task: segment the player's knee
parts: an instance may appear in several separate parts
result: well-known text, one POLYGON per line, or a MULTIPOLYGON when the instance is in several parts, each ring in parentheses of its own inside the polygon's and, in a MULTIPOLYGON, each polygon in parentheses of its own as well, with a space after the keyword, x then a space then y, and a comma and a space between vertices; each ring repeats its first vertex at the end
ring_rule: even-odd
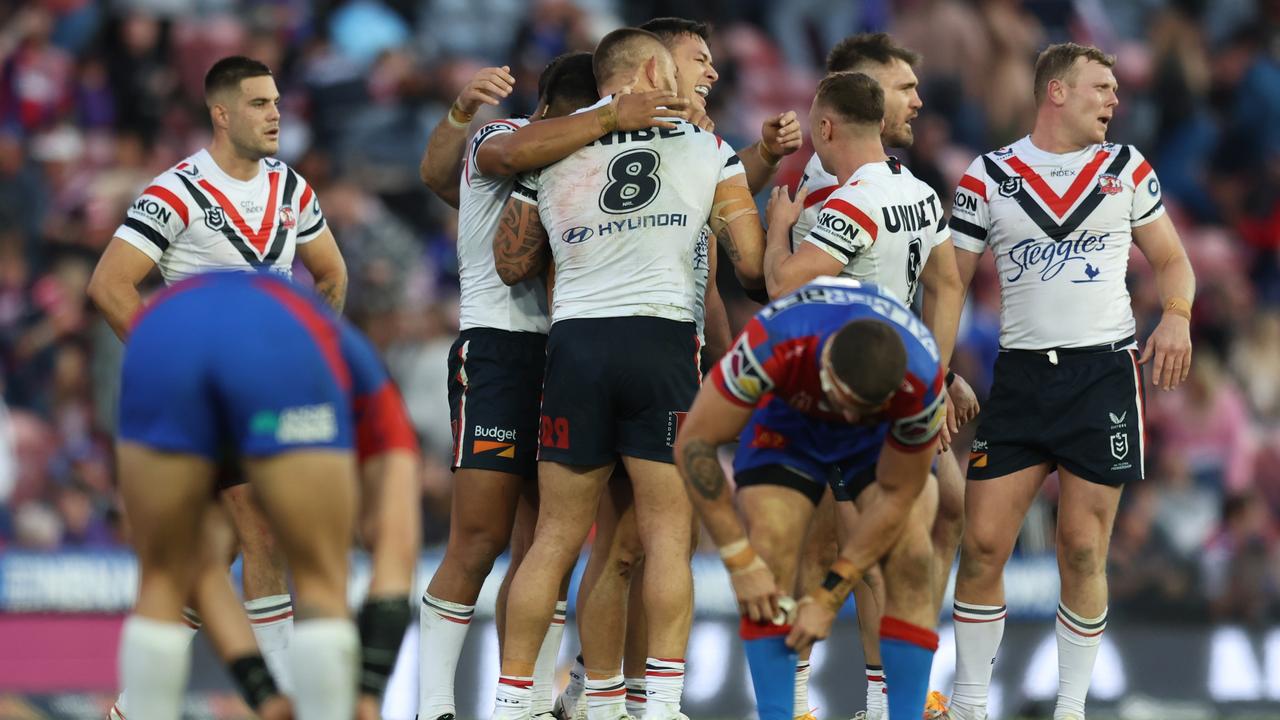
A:
POLYGON ((783 528, 769 522, 758 522, 751 528, 750 535, 751 544, 773 571, 775 576, 780 578, 793 576, 798 552, 795 539, 800 534, 794 529, 783 528))
POLYGON ((496 558, 506 549, 509 539, 508 535, 495 528, 477 528, 458 534, 457 542, 450 542, 446 552, 462 566, 465 573, 487 576, 496 558))
POLYGON ((1104 570, 1104 553, 1099 550, 1096 539, 1082 534, 1063 534, 1059 539, 1059 550, 1058 555, 1060 572, 1077 577, 1085 577, 1101 574, 1104 570))
POLYGON ((967 578, 980 577, 1000 570, 1011 551, 1010 544, 998 538, 991 533, 983 532, 975 527, 970 527, 962 539, 962 548, 959 572, 967 578))

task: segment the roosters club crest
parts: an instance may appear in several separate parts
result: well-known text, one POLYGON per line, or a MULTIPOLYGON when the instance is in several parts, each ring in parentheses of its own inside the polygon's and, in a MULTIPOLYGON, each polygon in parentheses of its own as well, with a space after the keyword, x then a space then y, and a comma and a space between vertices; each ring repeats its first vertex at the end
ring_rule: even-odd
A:
POLYGON ((281 208, 279 212, 279 219, 282 226, 285 230, 292 229, 296 226, 296 217, 293 208, 287 205, 281 208))
POLYGON ((1098 188, 1101 193, 1108 195, 1114 195, 1118 194, 1123 190, 1123 186, 1120 180, 1117 176, 1110 174, 1103 174, 1099 176, 1098 188))

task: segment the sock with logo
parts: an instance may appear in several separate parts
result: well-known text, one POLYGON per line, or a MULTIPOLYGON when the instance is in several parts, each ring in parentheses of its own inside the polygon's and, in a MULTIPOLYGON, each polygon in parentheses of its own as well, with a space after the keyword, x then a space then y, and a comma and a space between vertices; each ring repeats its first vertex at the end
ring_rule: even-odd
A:
MULTIPOLYGON (((124 685, 108 715, 108 720, 128 720, 131 711, 128 697, 129 693, 129 685, 124 685)), ((181 626, 186 632, 188 647, 202 625, 200 617, 193 609, 185 607, 183 609, 181 626)))
POLYGON ((474 605, 466 605, 437 598, 424 591, 420 608, 419 627, 419 720, 434 720, 443 715, 456 713, 454 691, 454 679, 461 651, 474 611, 474 605))
POLYGON ((1060 602, 1057 613, 1056 630, 1059 667, 1059 689, 1053 719, 1058 720, 1071 717, 1083 719, 1085 715, 1085 703, 1096 659, 1107 620, 1106 609, 1099 617, 1085 618, 1073 612, 1060 602))
POLYGON ((647 696, 646 691, 646 681, 644 677, 625 677, 624 681, 626 690, 626 710, 629 716, 638 719, 643 717, 645 713, 647 696))
POLYGON ((129 717, 133 720, 165 720, 179 717, 189 672, 191 632, 184 624, 150 619, 134 614, 125 621, 119 647, 120 682, 129 692, 129 717))
POLYGON ((288 650, 293 629, 293 610, 290 594, 280 594, 245 601, 243 605, 248 615, 255 638, 270 671, 282 693, 292 696, 294 687, 291 680, 288 650))
POLYGON ((888 709, 890 718, 922 718, 926 702, 933 657, 938 645, 938 636, 933 630, 908 623, 888 616, 881 619, 880 636, 881 655, 886 677, 894 681, 888 685, 888 709))
POLYGON ((957 600, 953 603, 953 618, 957 659, 951 707, 954 716, 968 720, 985 720, 993 666, 1003 635, 1007 613, 1006 606, 983 605, 957 600))
POLYGON ((790 625, 775 625, 771 622, 756 623, 744 617, 740 620, 740 630, 755 692, 759 720, 792 720, 795 708, 795 679, 797 663, 797 654, 784 643, 791 629, 790 625))
POLYGON ((884 677, 883 667, 879 665, 866 665, 865 672, 867 684, 867 715, 869 719, 883 718, 885 714, 887 689, 884 677))
POLYGON ((533 715, 551 712, 554 704, 555 678, 561 642, 564 632, 568 601, 560 600, 556 604, 552 620, 545 635, 536 660, 533 677, 534 683, 532 691, 531 711, 533 715))
MULTIPOLYGON (((531 676, 517 676, 501 675, 499 678, 492 720, 527 720, 530 716, 530 705, 532 697, 533 680, 531 676)), ((423 720, 421 714, 418 720, 423 720)))
POLYGON ((646 717, 673 718, 679 715, 685 672, 685 658, 667 658, 647 657, 645 677, 646 685, 646 717))
POLYGON ((794 689, 793 716, 801 717, 810 713, 808 688, 810 673, 810 662, 806 660, 798 660, 796 667, 794 689))
POLYGON ((621 674, 604 677, 593 677, 593 673, 589 673, 586 680, 585 689, 585 700, 587 704, 587 720, 619 720, 627 715, 625 699, 626 691, 624 680, 621 674))

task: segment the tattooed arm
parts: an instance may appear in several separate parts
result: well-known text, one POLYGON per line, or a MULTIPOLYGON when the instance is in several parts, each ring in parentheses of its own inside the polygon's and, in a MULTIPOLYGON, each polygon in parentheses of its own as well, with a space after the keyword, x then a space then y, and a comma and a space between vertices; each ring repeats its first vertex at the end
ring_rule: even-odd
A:
POLYGON ((296 252, 298 257, 313 277, 315 292, 338 313, 343 312, 348 281, 347 268, 331 231, 326 227, 310 241, 298 244, 296 252))
POLYGON ((756 206, 742 175, 721 181, 717 186, 708 223, 720 246, 724 248, 741 283, 749 289, 763 286, 764 233, 756 206))
POLYGON ((539 274, 548 264, 550 256, 547 233, 541 222, 536 205, 513 198, 508 199, 503 209, 493 241, 494 261, 498 274, 505 284, 513 285, 539 274))
POLYGON ((729 402, 711 382, 703 386, 681 428, 675 447, 675 458, 693 505, 717 546, 723 547, 747 538, 745 529, 734 508, 733 495, 717 455, 717 446, 734 440, 750 418, 751 410, 729 402))

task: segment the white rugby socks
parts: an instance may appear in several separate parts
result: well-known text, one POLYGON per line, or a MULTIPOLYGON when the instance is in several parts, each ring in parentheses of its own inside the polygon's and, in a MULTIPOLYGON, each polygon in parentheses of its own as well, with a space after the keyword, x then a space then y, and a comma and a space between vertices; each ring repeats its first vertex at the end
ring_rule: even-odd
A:
POLYGON ((466 605, 443 600, 424 592, 420 606, 419 665, 419 720, 434 720, 442 715, 456 713, 454 690, 455 673, 462 648, 474 611, 474 605, 466 605))
POLYGON ((293 699, 297 720, 349 720, 354 716, 360 658, 360 645, 356 625, 349 619, 320 618, 300 621, 296 624, 287 653, 295 691, 293 699))
POLYGON ((551 712, 554 704, 555 678, 561 642, 564 632, 567 609, 567 601, 561 599, 556 605, 551 624, 546 632, 536 660, 533 677, 531 711, 533 715, 551 712))
POLYGON ((953 608, 953 613, 957 660, 953 694, 951 699, 953 716, 967 720, 985 720, 989 689, 994 661, 1003 636, 1007 611, 1006 606, 979 605, 955 600, 953 608))
POLYGON ((1106 609, 1099 617, 1085 618, 1073 612, 1060 602, 1055 623, 1059 668, 1059 691, 1053 717, 1057 720, 1085 717, 1085 702, 1102 636, 1106 626, 1107 616, 1106 609))
POLYGON ((128 720, 173 720, 180 717, 189 671, 191 629, 182 623, 172 623, 149 619, 134 614, 125 621, 119 648, 120 682, 129 691, 128 720))
POLYGON ((290 595, 280 594, 245 601, 243 605, 247 614, 257 643, 276 683, 282 693, 292 696, 293 687, 288 658, 288 649, 293 630, 293 608, 290 595))

